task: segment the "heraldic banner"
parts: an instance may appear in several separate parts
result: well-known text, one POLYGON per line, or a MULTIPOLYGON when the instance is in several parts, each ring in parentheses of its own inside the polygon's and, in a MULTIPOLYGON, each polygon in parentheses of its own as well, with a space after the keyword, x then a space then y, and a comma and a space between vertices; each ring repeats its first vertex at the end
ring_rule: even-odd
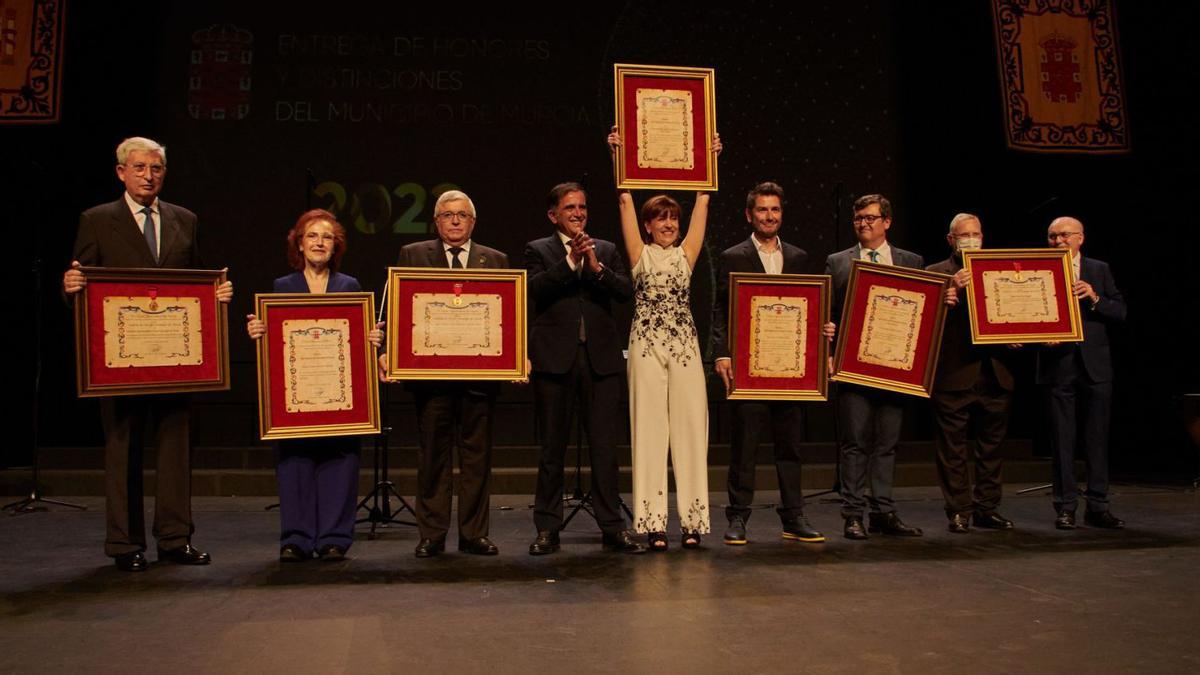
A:
POLYGON ((65 0, 0 0, 0 124, 56 123, 59 119, 61 102, 61 66, 63 46, 65 0))
POLYGON ((1130 146, 1114 10, 1112 0, 992 0, 1008 146, 1015 149, 1041 152, 1102 153, 1128 153, 1130 146))

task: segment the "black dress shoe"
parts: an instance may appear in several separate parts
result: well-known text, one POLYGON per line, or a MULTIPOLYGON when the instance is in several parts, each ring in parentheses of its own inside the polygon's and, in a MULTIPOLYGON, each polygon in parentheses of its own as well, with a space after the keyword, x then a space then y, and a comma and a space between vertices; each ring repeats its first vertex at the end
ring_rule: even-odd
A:
POLYGON ((869 538, 861 517, 854 516, 845 518, 844 531, 844 537, 853 540, 865 540, 869 538))
POLYGON ((617 552, 631 554, 643 554, 647 552, 647 546, 633 537, 629 531, 622 531, 614 533, 603 533, 602 538, 602 547, 604 551, 617 552))
POLYGON ((969 533, 969 520, 968 516, 961 514, 955 514, 949 517, 949 522, 947 528, 950 533, 957 534, 965 534, 969 533))
POLYGON ((498 555, 498 547, 486 537, 481 537, 470 540, 460 537, 458 545, 458 551, 476 555, 498 555))
POLYGON ((746 526, 745 519, 740 516, 734 516, 729 521, 729 526, 724 535, 723 539, 725 544, 730 545, 745 545, 747 541, 746 526))
POLYGON ((529 547, 529 555, 541 555, 551 554, 560 550, 559 532, 548 530, 539 530, 535 540, 529 547))
POLYGON ((158 547, 157 554, 159 562, 169 562, 184 565, 206 565, 211 562, 211 558, 208 553, 202 552, 190 545, 190 543, 181 547, 168 550, 164 550, 158 547))
POLYGON ((903 522, 895 512, 873 514, 869 515, 869 533, 880 533, 892 536, 915 537, 923 536, 923 532, 920 528, 909 526, 903 522))
POLYGON ((825 536, 820 532, 815 530, 803 514, 789 518, 782 519, 782 538, 786 540, 800 541, 807 543, 820 543, 826 540, 825 536))
POLYGON ((1055 527, 1060 530, 1072 530, 1076 528, 1075 512, 1068 510, 1062 510, 1058 512, 1055 522, 1055 527))
POLYGON ((327 544, 319 549, 316 555, 324 561, 333 562, 344 561, 346 558, 346 549, 338 545, 332 544, 327 544))
POLYGON ((440 539, 436 540, 428 538, 422 538, 415 549, 415 557, 420 558, 427 558, 436 556, 444 551, 445 544, 444 539, 440 539))
POLYGON ((311 559, 311 554, 306 553, 301 547, 295 544, 288 544, 281 547, 279 556, 280 562, 293 563, 304 562, 311 559))
POLYGON ((1002 516, 997 512, 995 510, 982 512, 975 512, 973 517, 974 525, 982 528, 998 530, 1010 530, 1014 528, 1014 523, 1010 520, 1002 516))
POLYGON ((1122 529, 1125 525, 1124 521, 1107 511, 1097 512, 1089 511, 1085 511, 1085 524, 1089 526, 1107 529, 1122 529))
POLYGON ((139 551, 131 553, 115 556, 115 564, 118 570, 129 572, 145 572, 148 568, 148 562, 143 553, 139 551))

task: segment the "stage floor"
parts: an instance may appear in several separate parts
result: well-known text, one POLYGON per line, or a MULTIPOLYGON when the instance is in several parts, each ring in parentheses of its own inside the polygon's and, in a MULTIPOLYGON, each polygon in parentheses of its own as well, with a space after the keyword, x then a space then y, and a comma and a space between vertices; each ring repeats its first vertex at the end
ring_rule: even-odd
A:
POLYGON ((502 553, 485 559, 452 552, 430 560, 414 559, 415 528, 393 527, 367 542, 363 525, 347 562, 282 565, 277 562, 277 513, 262 510, 271 498, 196 498, 196 545, 215 558, 209 567, 152 566, 145 574, 119 573, 102 554, 103 500, 84 497, 88 512, 61 510, 0 518, 0 672, 27 673, 134 670, 199 672, 535 672, 539 671, 678 672, 1200 672, 1200 585, 1200 498, 1195 491, 1122 484, 1115 489, 1113 510, 1129 523, 1124 531, 1055 531, 1048 493, 1019 495, 1008 485, 1002 511, 1017 523, 1016 531, 949 535, 936 488, 898 489, 900 515, 927 531, 923 539, 844 540, 836 503, 812 502, 807 515, 830 539, 817 545, 781 541, 774 511, 758 510, 749 522, 751 544, 739 548, 722 545, 724 494, 713 493, 714 531, 700 551, 680 551, 676 534, 667 554, 635 556, 602 553, 594 523, 582 514, 564 534, 561 553, 535 558, 525 552, 534 534, 527 497, 493 499, 492 534, 502 553))

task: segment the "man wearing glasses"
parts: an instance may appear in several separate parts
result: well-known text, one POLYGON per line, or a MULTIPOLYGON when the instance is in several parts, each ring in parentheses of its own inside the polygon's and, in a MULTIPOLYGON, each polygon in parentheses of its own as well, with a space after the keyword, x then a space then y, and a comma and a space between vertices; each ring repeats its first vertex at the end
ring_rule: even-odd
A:
MULTIPOLYGON (((897 536, 920 537, 922 529, 907 525, 898 516, 892 496, 896 448, 899 439, 903 415, 904 396, 893 392, 838 382, 837 395, 839 434, 839 477, 845 538, 856 540, 868 539, 868 532, 897 536), (870 509, 869 529, 864 527, 863 513, 869 503, 870 509), (869 482, 870 498, 864 496, 869 482)), ((853 260, 920 269, 924 266, 922 256, 889 245, 886 237, 892 221, 890 200, 880 194, 868 194, 855 199, 853 225, 858 242, 854 247, 829 255, 826 261, 825 273, 831 275, 833 284, 832 317, 840 317, 853 260)))
MULTIPOLYGON (((149 421, 157 450, 155 507, 152 531, 157 541, 157 556, 160 561, 201 566, 210 562, 210 555, 191 546, 190 539, 194 529, 191 510, 189 421, 191 400, 185 393, 139 396, 105 397, 99 403, 105 438, 106 533, 105 552, 121 571, 138 572, 146 570, 142 469, 144 429, 149 421)), ((158 199, 166 173, 165 147, 150 138, 136 137, 125 139, 116 149, 116 174, 126 189, 118 200, 89 209, 81 214, 71 267, 63 276, 63 292, 73 299, 88 283, 81 266, 136 268, 202 268, 197 242, 197 216, 191 211, 158 199)), ((232 282, 224 281, 218 289, 217 298, 226 304, 232 299, 232 282)))
POLYGON ((1073 293, 1080 303, 1084 342, 1051 344, 1038 352, 1036 379, 1046 392, 1052 457, 1053 504, 1057 513, 1055 527, 1065 530, 1074 529, 1078 497, 1074 466, 1078 429, 1082 429, 1081 446, 1086 460, 1087 476, 1085 523, 1090 526, 1111 529, 1123 528, 1124 522, 1109 511, 1108 488, 1108 438, 1113 376, 1109 343, 1109 326, 1125 321, 1126 304, 1107 263, 1080 255, 1080 249, 1085 239, 1083 222, 1069 216, 1052 220, 1047 233, 1049 246, 1071 250, 1073 273, 1073 293))
MULTIPOLYGON (((477 555, 497 555, 498 549, 488 537, 491 465, 491 418, 498 386, 495 382, 442 381, 438 382, 409 382, 406 387, 415 395, 420 451, 418 459, 416 514, 421 538, 415 550, 416 558, 434 557, 444 551, 453 497, 453 469, 451 460, 456 434, 459 438, 460 475, 459 479, 458 550, 477 555)), ((508 258, 504 253, 474 242, 472 236, 476 220, 476 210, 470 198, 462 191, 450 190, 438 197, 434 210, 438 239, 406 245, 401 249, 397 265, 402 267, 463 268, 508 268, 508 258)))

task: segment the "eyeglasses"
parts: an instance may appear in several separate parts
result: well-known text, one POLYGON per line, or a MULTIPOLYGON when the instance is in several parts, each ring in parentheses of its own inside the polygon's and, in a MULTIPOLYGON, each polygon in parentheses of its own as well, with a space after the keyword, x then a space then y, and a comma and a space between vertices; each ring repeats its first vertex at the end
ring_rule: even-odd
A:
POLYGON ((144 175, 148 169, 150 173, 155 176, 161 176, 165 171, 165 166, 161 164, 149 164, 138 162, 140 163, 129 164, 125 165, 132 170, 135 175, 144 175))
POLYGON ((871 225, 880 220, 884 219, 883 216, 871 214, 867 214, 865 215, 858 215, 854 216, 852 222, 855 224, 864 224, 871 225))
POLYGON ((474 216, 468 212, 462 211, 452 212, 448 211, 435 214, 435 219, 442 221, 452 221, 456 216, 459 220, 464 221, 475 218, 474 216))
POLYGON ((1047 235, 1049 240, 1066 239, 1072 236, 1082 234, 1081 232, 1052 232, 1047 235))

